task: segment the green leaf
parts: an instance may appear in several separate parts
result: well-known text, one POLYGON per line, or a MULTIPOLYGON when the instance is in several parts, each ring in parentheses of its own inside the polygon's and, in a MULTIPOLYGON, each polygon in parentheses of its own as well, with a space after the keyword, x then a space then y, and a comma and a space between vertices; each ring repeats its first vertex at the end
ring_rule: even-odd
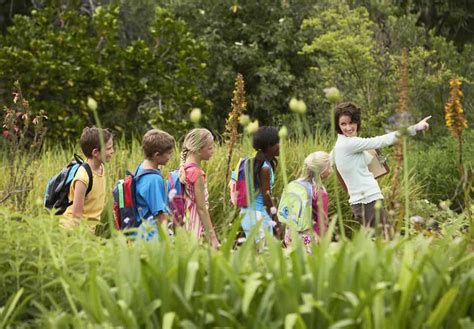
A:
POLYGON ((162 324, 163 329, 172 329, 172 327, 174 320, 176 316, 176 313, 174 312, 168 312, 164 315, 163 320, 163 326, 162 324))
POLYGON ((446 293, 440 300, 435 309, 431 313, 428 319, 427 325, 431 328, 439 328, 443 320, 447 314, 454 300, 458 293, 458 288, 451 288, 446 293))
POLYGON ((248 277, 245 284, 243 300, 242 301, 242 311, 244 315, 248 315, 248 312, 250 304, 259 286, 261 285, 262 281, 258 279, 262 276, 257 272, 258 273, 254 273, 248 277))

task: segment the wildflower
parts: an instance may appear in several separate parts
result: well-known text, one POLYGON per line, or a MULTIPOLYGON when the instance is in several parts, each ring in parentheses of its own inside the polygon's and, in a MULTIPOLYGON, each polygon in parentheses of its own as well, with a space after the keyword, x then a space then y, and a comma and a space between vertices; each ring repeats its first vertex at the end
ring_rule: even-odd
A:
POLYGON ((177 193, 176 189, 171 189, 169 192, 168 197, 169 195, 169 200, 172 201, 177 194, 177 193))
POLYGON ((288 134, 288 130, 286 126, 282 126, 280 129, 278 134, 280 139, 282 140, 286 139, 286 138, 288 134))
POLYGON ((198 108, 193 108, 190 114, 190 120, 194 123, 198 124, 200 120, 202 115, 201 110, 198 108))
POLYGON ((247 133, 252 134, 256 132, 258 130, 259 126, 258 120, 255 120, 247 125, 246 129, 247 133))
POLYGON ((341 97, 340 91, 335 87, 329 87, 331 88, 326 88, 322 90, 325 92, 325 96, 328 100, 328 101, 332 103, 336 103, 340 101, 341 97))
POLYGON ((97 109, 97 103, 92 97, 88 97, 87 104, 88 108, 93 111, 96 111, 97 109))
POLYGON ((271 220, 269 223, 271 227, 275 227, 277 224, 275 221, 271 220))
POLYGON ((297 113, 302 114, 306 113, 307 109, 307 107, 304 101, 303 100, 299 100, 295 98, 291 98, 290 102, 289 103, 289 107, 291 111, 297 113))
POLYGON ((277 213, 277 211, 276 206, 275 208, 274 206, 270 208, 270 211, 271 215, 276 215, 277 213))
POLYGON ((245 237, 241 237, 237 239, 237 243, 240 244, 244 243, 246 240, 246 238, 245 237))
POLYGON ((449 81, 450 87, 450 92, 449 97, 444 109, 445 115, 445 121, 448 128, 452 133, 454 137, 459 138, 466 127, 467 129, 467 121, 465 117, 461 102, 461 98, 462 94, 461 87, 462 81, 458 78, 454 78, 449 81))
POLYGON ((382 208, 382 202, 379 200, 378 199, 375 203, 374 207, 376 211, 379 210, 383 209, 382 208))
POLYGON ((249 115, 243 114, 239 117, 239 122, 242 126, 246 127, 251 121, 249 115))
POLYGON ((443 210, 449 210, 449 208, 451 204, 452 203, 448 200, 444 201, 442 201, 439 203, 439 207, 443 210))
POLYGON ((424 223, 424 218, 418 215, 417 215, 410 217, 410 221, 413 223, 420 224, 424 223))

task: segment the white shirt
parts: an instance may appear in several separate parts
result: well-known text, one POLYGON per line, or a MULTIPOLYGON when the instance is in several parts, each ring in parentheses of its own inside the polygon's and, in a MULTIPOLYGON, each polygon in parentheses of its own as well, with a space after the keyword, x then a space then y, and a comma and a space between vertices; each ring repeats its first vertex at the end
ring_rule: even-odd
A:
POLYGON ((349 197, 349 201, 350 205, 362 203, 366 204, 383 198, 380 188, 372 173, 368 169, 368 165, 373 157, 365 150, 373 149, 377 149, 391 145, 397 140, 397 132, 392 132, 384 135, 370 138, 352 137, 347 137, 339 133, 336 143, 332 152, 332 159, 334 159, 336 167, 344 181, 348 189, 349 197))

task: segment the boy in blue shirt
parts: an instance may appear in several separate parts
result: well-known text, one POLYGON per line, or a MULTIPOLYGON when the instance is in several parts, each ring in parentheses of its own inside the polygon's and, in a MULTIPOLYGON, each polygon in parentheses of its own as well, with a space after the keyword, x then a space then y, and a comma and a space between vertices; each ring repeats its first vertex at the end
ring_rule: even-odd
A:
POLYGON ((136 200, 139 217, 142 221, 140 227, 141 235, 148 240, 158 234, 158 227, 161 225, 166 228, 169 211, 167 204, 167 199, 164 181, 159 168, 160 165, 166 165, 170 159, 175 145, 175 139, 168 133, 158 129, 152 129, 145 133, 142 142, 142 147, 145 158, 134 174, 139 175, 145 171, 148 173, 140 176, 136 182, 136 200))

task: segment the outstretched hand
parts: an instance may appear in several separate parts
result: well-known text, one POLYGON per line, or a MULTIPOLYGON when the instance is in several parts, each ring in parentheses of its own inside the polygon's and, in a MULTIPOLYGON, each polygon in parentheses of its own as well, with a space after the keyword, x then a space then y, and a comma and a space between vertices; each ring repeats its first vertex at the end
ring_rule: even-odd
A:
POLYGON ((433 116, 429 115, 420 121, 416 124, 414 125, 415 131, 423 131, 428 129, 429 127, 429 123, 427 121, 433 116))

